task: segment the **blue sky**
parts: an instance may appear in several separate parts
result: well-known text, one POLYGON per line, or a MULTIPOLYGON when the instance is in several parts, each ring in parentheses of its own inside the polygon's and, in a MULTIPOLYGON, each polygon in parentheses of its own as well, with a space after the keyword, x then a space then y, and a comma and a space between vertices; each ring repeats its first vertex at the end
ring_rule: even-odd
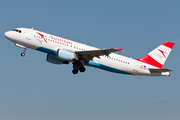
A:
POLYGON ((35 1, 35 0, 28 1, 24 0, 1 0, 0 9, 1 18, 0 21, 0 40, 1 38, 0 51, 1 56, 0 59, 0 119, 5 120, 88 120, 167 120, 175 120, 180 119, 180 86, 179 73, 180 69, 179 65, 180 59, 179 53, 180 37, 180 18, 179 13, 180 9, 179 5, 180 1, 176 0, 153 0, 149 1, 137 0, 126 0, 122 1, 114 0, 107 0, 101 1, 93 0, 89 1, 81 0, 72 1, 62 0, 57 1, 55 0, 48 1, 42 0, 35 1), (71 74, 72 69, 72 65, 54 65, 46 62, 46 54, 34 50, 28 49, 24 58, 20 56, 22 49, 14 46, 14 44, 7 40, 4 36, 4 32, 17 27, 23 27, 32 28, 55 35, 100 48, 123 48, 122 55, 134 58, 140 58, 158 46, 166 41, 175 42, 175 46, 170 55, 163 68, 169 68, 174 70, 170 77, 150 77, 130 76, 112 73, 98 69, 87 67, 87 72, 76 75, 71 74))

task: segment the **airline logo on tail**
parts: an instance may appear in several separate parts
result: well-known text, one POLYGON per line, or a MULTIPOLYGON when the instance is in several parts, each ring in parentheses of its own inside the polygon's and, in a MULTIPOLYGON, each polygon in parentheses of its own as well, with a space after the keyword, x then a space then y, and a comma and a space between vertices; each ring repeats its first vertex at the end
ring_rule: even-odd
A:
POLYGON ((158 49, 163 55, 166 59, 166 55, 165 57, 166 52, 162 51, 163 50, 158 49))
POLYGON ((138 61, 143 62, 149 64, 158 68, 162 68, 162 67, 164 64, 174 45, 174 43, 170 42, 168 42, 168 41, 164 43, 149 53, 145 56, 139 59, 137 59, 138 61))

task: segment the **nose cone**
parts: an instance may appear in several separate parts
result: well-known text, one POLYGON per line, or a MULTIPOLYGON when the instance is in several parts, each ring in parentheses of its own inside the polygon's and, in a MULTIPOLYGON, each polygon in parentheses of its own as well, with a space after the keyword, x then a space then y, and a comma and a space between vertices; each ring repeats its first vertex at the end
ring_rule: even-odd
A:
POLYGON ((15 41, 14 35, 12 31, 8 31, 4 33, 4 36, 9 40, 13 42, 15 41))
POLYGON ((5 32, 4 35, 7 39, 10 39, 11 36, 9 31, 7 32, 5 32))

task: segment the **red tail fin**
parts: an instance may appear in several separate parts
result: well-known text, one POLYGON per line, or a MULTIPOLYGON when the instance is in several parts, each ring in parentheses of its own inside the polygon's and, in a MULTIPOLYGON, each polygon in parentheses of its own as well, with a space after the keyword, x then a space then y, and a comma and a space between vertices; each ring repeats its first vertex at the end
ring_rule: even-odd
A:
POLYGON ((158 68, 162 68, 162 67, 164 64, 172 49, 175 43, 169 42, 168 41, 164 43, 149 53, 145 56, 139 59, 136 60, 149 64, 158 68))

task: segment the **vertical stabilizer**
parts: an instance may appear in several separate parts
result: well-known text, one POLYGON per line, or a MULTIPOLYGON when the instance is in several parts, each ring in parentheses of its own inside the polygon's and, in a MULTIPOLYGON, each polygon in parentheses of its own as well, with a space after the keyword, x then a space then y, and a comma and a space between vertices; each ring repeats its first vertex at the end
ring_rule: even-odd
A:
POLYGON ((162 68, 162 66, 163 66, 171 51, 175 43, 169 42, 168 41, 164 43, 149 53, 145 56, 139 59, 136 60, 149 64, 158 68, 162 68))

